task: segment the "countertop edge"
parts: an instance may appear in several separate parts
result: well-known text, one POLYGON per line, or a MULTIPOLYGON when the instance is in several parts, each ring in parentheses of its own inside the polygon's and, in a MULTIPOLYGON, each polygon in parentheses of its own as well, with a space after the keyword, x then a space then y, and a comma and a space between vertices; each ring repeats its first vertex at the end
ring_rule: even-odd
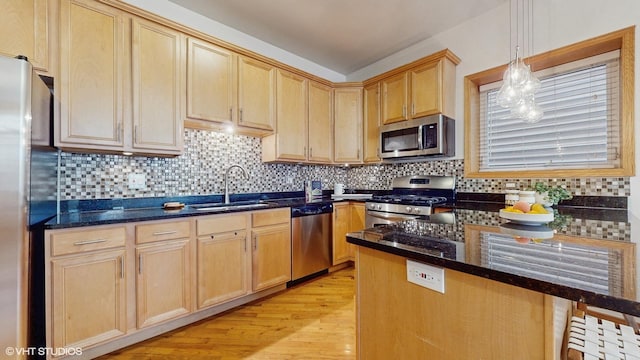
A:
POLYGON ((551 283, 517 275, 468 264, 445 258, 434 256, 359 238, 360 232, 347 233, 347 242, 356 245, 411 259, 477 276, 526 289, 571 300, 633 316, 640 316, 640 303, 635 301, 599 294, 584 290, 574 288, 564 285, 551 283))

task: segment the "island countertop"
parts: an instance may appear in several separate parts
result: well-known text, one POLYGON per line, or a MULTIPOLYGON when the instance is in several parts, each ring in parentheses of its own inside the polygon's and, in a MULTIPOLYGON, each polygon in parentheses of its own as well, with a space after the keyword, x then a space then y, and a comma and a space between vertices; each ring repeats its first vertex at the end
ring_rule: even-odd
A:
POLYGON ((457 206, 451 213, 435 214, 428 219, 406 221, 347 234, 347 242, 411 259, 583 303, 640 317, 640 299, 638 294, 637 255, 636 242, 631 240, 631 225, 628 220, 626 210, 592 209, 556 209, 553 222, 545 225, 522 225, 501 218, 498 211, 502 206, 457 206))

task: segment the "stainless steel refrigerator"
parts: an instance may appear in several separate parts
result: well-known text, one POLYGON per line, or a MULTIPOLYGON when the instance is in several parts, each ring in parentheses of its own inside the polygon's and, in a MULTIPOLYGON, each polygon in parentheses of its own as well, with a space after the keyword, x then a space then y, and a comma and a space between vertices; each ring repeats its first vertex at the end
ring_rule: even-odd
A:
POLYGON ((51 144, 51 92, 41 77, 36 74, 27 60, 23 58, 0 57, 0 323, 0 358, 21 358, 17 355, 9 356, 11 349, 26 348, 29 319, 30 245, 32 241, 44 241, 33 237, 42 223, 55 214, 57 179, 56 173, 57 155, 51 144))

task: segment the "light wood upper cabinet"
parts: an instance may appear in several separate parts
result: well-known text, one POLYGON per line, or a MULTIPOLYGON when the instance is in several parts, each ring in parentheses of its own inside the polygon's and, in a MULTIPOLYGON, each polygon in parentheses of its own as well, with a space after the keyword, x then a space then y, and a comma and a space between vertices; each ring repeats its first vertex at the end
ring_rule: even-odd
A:
POLYGON ((426 58, 400 68, 391 72, 380 80, 381 102, 381 124, 387 124, 439 113, 453 117, 455 110, 455 67, 460 60, 447 49, 426 58))
POLYGON ((182 82, 182 72, 184 68, 182 50, 182 34, 178 32, 157 24, 142 19, 134 18, 132 29, 133 123, 133 149, 143 152, 148 151, 180 154, 183 146, 183 122, 180 109, 182 82))
POLYGON ((187 38, 187 69, 185 118, 191 119, 211 121, 229 125, 234 122, 234 118, 238 116, 237 99, 237 80, 236 69, 237 55, 228 50, 194 38, 187 38))
POLYGON ((51 63, 53 56, 50 52, 51 31, 55 25, 55 10, 58 3, 54 0, 0 0, 0 35, 0 54, 11 57, 26 55, 34 68, 51 76, 51 63))
POLYGON ((305 161, 307 158, 307 136, 308 110, 307 106, 308 86, 308 80, 295 74, 278 69, 276 77, 276 92, 277 96, 276 107, 276 133, 263 138, 263 152, 262 157, 264 161, 305 161))
POLYGON ((242 126, 272 131, 275 127, 275 98, 276 70, 273 66, 257 60, 242 56, 238 58, 238 105, 239 109, 238 120, 238 124, 242 126))
POLYGON ((367 163, 378 162, 382 159, 379 158, 379 146, 380 138, 379 131, 380 121, 379 92, 379 83, 374 83, 363 88, 364 114, 364 118, 363 123, 364 127, 363 150, 364 154, 363 158, 363 162, 367 163))
POLYGON ((333 141, 332 124, 333 118, 333 99, 331 87, 312 81, 309 82, 308 107, 308 162, 332 163, 333 141))
POLYGON ((386 124, 401 121, 408 119, 407 114, 408 82, 408 73, 401 73, 382 80, 380 83, 382 94, 382 118, 383 124, 386 124))
POLYGON ((180 108, 181 97, 180 92, 183 87, 183 60, 181 34, 158 24, 134 17, 99 2, 83 0, 62 0, 60 7, 60 74, 59 79, 60 119, 56 129, 56 144, 63 149, 169 155, 179 155, 183 147, 183 124, 180 108))
POLYGON ((352 88, 338 88, 334 90, 334 129, 333 133, 334 137, 334 162, 339 163, 358 163, 362 162, 362 143, 363 139, 362 124, 363 119, 362 92, 362 88, 358 87, 352 88))
POLYGON ((59 80, 56 85, 60 102, 60 118, 56 125, 56 145, 61 147, 82 148, 94 148, 110 150, 123 150, 125 142, 125 116, 125 88, 128 77, 129 53, 125 45, 129 32, 128 20, 122 12, 97 2, 82 0, 60 1, 60 69, 59 80))

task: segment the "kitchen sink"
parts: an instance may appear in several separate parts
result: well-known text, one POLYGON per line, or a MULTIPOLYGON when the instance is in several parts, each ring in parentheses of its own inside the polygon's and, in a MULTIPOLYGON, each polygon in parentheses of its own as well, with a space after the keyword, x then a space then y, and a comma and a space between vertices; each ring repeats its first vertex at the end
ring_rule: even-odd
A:
POLYGON ((212 212, 243 209, 248 209, 263 208, 271 206, 272 202, 269 202, 261 200, 256 200, 254 201, 242 201, 227 203, 213 203, 195 204, 189 205, 189 207, 199 211, 205 211, 212 212))

